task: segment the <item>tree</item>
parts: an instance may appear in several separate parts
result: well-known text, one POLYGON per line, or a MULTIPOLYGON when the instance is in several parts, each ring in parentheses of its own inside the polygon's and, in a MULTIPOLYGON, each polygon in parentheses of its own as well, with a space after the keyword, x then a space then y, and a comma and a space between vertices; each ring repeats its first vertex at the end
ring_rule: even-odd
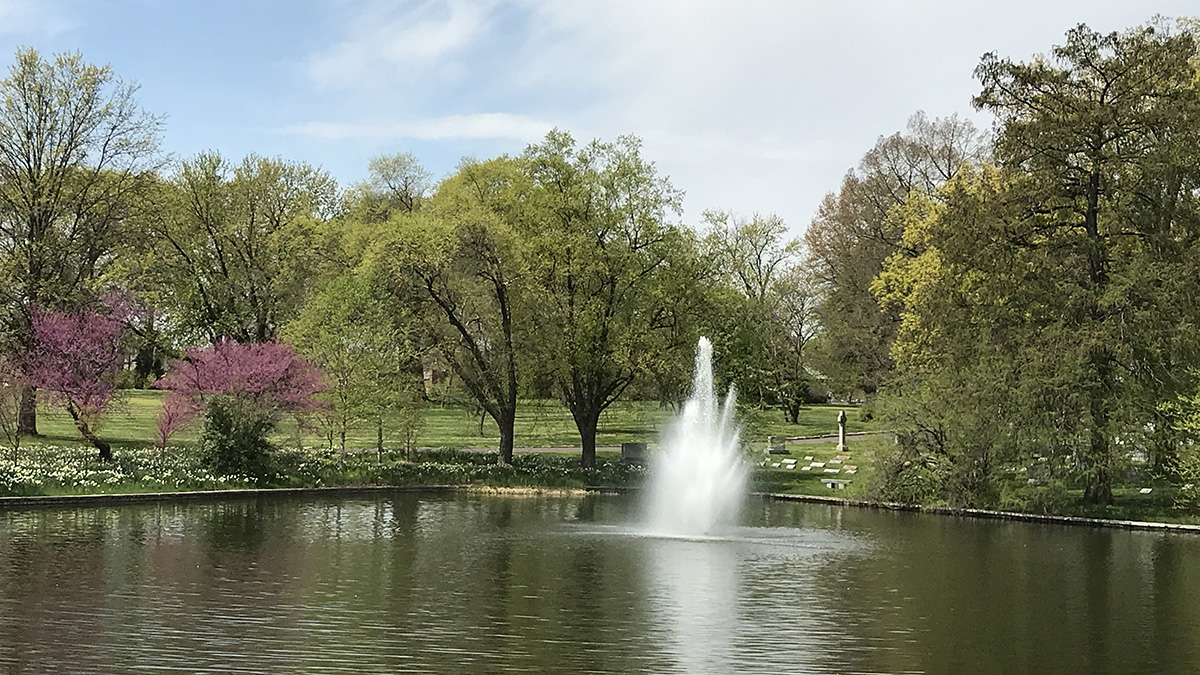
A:
POLYGON ((276 338, 280 329, 298 313, 305 295, 313 286, 322 268, 315 241, 319 224, 332 212, 337 186, 328 174, 308 165, 250 155, 234 167, 216 153, 206 153, 182 164, 170 182, 160 186, 160 206, 143 221, 148 241, 156 244, 145 253, 155 261, 148 267, 182 337, 194 341, 266 342, 276 338))
POLYGON ((814 286, 801 268, 802 258, 801 242, 787 238, 787 225, 775 215, 765 217, 756 215, 745 221, 728 212, 708 211, 703 215, 709 226, 708 243, 716 250, 718 264, 741 301, 731 318, 735 326, 729 333, 732 338, 721 349, 734 364, 741 390, 756 398, 760 403, 780 406, 789 422, 797 423, 800 407, 808 399, 809 381, 806 360, 806 347, 815 334, 817 305, 814 286))
POLYGON ((20 424, 20 412, 23 392, 27 385, 24 374, 14 361, 4 354, 0 354, 0 433, 7 442, 12 451, 13 461, 17 458, 24 432, 20 424))
POLYGON ((625 135, 612 144, 596 141, 579 148, 569 133, 551 131, 542 143, 528 148, 522 157, 524 169, 534 183, 529 227, 531 300, 530 315, 539 329, 530 353, 547 373, 571 412, 581 437, 583 467, 595 467, 595 440, 600 415, 645 371, 656 347, 655 332, 667 326, 669 311, 653 301, 673 252, 680 250, 681 229, 667 222, 668 214, 679 213, 682 195, 640 155, 640 140, 625 135))
POLYGON ((888 350, 898 324, 896 315, 881 310, 870 286, 890 255, 903 250, 901 227, 887 217, 891 209, 904 204, 912 193, 926 194, 955 174, 963 164, 977 163, 987 156, 986 138, 968 121, 955 116, 931 120, 919 112, 909 119, 906 131, 882 138, 864 155, 857 168, 847 174, 838 193, 827 194, 805 235, 809 265, 820 283, 816 321, 823 327, 814 356, 821 359, 820 369, 830 378, 831 386, 848 394, 857 389, 872 395, 885 383, 893 366, 888 350))
POLYGON ((119 316, 82 309, 63 311, 34 307, 29 310, 32 336, 31 351, 25 362, 26 377, 33 386, 45 391, 54 401, 64 406, 81 435, 98 449, 100 460, 111 461, 111 445, 97 436, 96 429, 100 420, 111 404, 116 386, 116 377, 124 359, 120 345, 125 326, 119 316))
POLYGON ((1010 244, 1011 224, 1019 219, 1020 207, 1010 199, 1019 178, 994 167, 963 171, 929 195, 914 194, 892 214, 904 232, 903 247, 918 254, 895 253, 886 263, 874 286, 887 312, 895 312, 899 321, 891 352, 897 367, 880 401, 899 433, 900 446, 893 461, 882 457, 876 496, 894 501, 938 501, 960 506, 996 506, 1007 486, 1003 483, 1038 456, 1054 456, 1081 421, 1061 414, 1061 397, 1066 393, 1052 369, 1067 370, 1063 351, 1049 349, 1068 344, 1061 332, 1048 335, 1041 321, 1054 313, 1038 299, 1052 293, 1056 281, 1045 276, 1045 268, 1020 259, 1024 251, 1010 244), (1027 322, 1032 313, 1038 326, 1027 322))
POLYGON ((1047 57, 1027 64, 985 56, 977 71, 984 87, 976 103, 1000 116, 996 155, 1001 167, 962 172, 931 194, 911 196, 891 216, 903 232, 903 250, 890 257, 875 289, 901 320, 891 352, 898 369, 889 398, 898 412, 899 428, 915 430, 908 446, 923 457, 911 467, 943 462, 960 501, 992 503, 1014 469, 1042 457, 1083 488, 1086 503, 1109 504, 1124 450, 1171 431, 1163 422, 1162 405, 1195 388, 1195 367, 1200 351, 1195 334, 1196 256, 1200 246, 1200 123, 1195 38, 1156 26, 1103 35, 1081 26, 1047 57))
POLYGON ((516 162, 504 157, 484 162, 464 161, 456 174, 441 184, 426 215, 393 218, 393 234, 381 241, 374 261, 391 280, 392 292, 402 306, 414 307, 427 341, 451 367, 476 403, 496 422, 500 436, 500 462, 512 463, 518 391, 519 298, 526 273, 525 244, 518 232, 527 207, 529 183, 516 162))
POLYGON ((765 339, 772 380, 772 393, 777 404, 782 408, 788 423, 797 424, 801 406, 810 400, 811 375, 808 369, 808 347, 817 332, 816 308, 818 300, 811 280, 801 267, 792 267, 784 272, 774 285, 767 305, 769 312, 765 339))
POLYGON ((431 184, 432 174, 421 165, 415 156, 410 153, 374 156, 368 164, 369 179, 352 187, 344 197, 345 209, 352 220, 374 223, 385 223, 396 213, 412 213, 422 208, 428 196, 431 184))
POLYGON ((298 355, 289 345, 276 342, 244 344, 226 341, 203 348, 189 349, 183 359, 173 361, 167 375, 156 383, 157 387, 168 392, 167 401, 177 401, 194 416, 203 411, 210 397, 221 395, 242 397, 276 414, 307 414, 321 407, 315 396, 326 389, 324 373, 308 360, 298 355))
MULTIPOLYGON (((34 49, 20 49, 6 79, 0 81, 0 272, 8 282, 0 285, 0 312, 4 313, 2 330, 26 354, 32 350, 29 307, 69 306, 86 300, 96 281, 111 261, 110 253, 123 228, 131 202, 144 190, 160 164, 157 153, 161 121, 138 107, 136 85, 123 83, 108 66, 89 65, 78 53, 58 55, 47 61, 34 49)), ((36 410, 33 390, 25 391, 21 423, 23 433, 36 434, 36 410)))
POLYGON ((1026 174, 1021 197, 1028 205, 1025 240, 1030 247, 1054 250, 1054 260, 1066 262, 1050 268, 1058 277, 1064 328, 1069 330, 1083 362, 1076 384, 1084 400, 1077 412, 1088 421, 1086 501, 1099 504, 1111 502, 1116 457, 1114 442, 1128 423, 1146 423, 1145 411, 1156 409, 1158 401, 1190 388, 1190 379, 1172 355, 1195 354, 1195 342, 1176 330, 1180 323, 1195 321, 1189 310, 1170 300, 1194 274, 1191 267, 1198 235, 1196 208, 1200 174, 1197 153, 1200 131, 1200 90, 1197 86, 1197 41, 1193 35, 1158 24, 1104 35, 1082 25, 1068 32, 1064 44, 1053 49, 1049 58, 1023 64, 986 54, 975 72, 984 86, 974 104, 997 115, 1000 125, 996 154, 1001 165, 1026 174))
POLYGON ((365 274, 352 272, 335 278, 310 297, 299 317, 285 328, 285 335, 303 354, 317 363, 330 378, 325 394, 330 405, 331 418, 344 453, 347 432, 358 424, 369 423, 377 430, 377 452, 382 452, 385 422, 389 414, 413 406, 416 380, 412 370, 418 354, 403 326, 397 325, 384 303, 385 289, 365 274))

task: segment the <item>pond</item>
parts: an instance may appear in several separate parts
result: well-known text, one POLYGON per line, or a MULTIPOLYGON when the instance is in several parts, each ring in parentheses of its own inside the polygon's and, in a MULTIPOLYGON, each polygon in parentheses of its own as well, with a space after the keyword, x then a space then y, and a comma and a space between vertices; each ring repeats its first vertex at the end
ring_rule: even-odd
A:
POLYGON ((628 496, 527 497, 394 493, 341 499, 268 496, 207 503, 0 512, 0 672, 441 673, 1061 673, 1200 672, 1200 536, 988 521, 756 500, 745 508, 743 526, 710 538, 674 539, 639 535, 637 503, 628 496))

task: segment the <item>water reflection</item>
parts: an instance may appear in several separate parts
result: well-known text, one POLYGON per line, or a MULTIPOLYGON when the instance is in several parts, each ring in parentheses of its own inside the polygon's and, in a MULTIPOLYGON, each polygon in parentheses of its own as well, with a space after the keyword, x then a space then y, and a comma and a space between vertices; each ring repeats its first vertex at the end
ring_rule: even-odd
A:
POLYGON ((731 662, 737 631, 737 609, 739 595, 738 556, 731 542, 718 540, 695 540, 647 537, 645 541, 646 554, 650 561, 649 595, 657 631, 666 637, 666 645, 680 671, 686 673, 733 673, 731 662))
POLYGON ((652 538, 628 529, 638 511, 628 499, 436 497, 405 494, 358 500, 300 500, 279 497, 189 506, 171 505, 0 513, 0 673, 260 672, 821 673, 1200 672, 1200 537, 985 522, 769 502, 746 510, 746 525, 709 539, 652 538))

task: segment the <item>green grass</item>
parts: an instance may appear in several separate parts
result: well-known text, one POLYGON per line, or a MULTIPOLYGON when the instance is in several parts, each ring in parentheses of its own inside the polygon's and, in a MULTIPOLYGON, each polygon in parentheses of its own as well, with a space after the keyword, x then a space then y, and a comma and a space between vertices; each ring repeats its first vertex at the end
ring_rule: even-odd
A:
POLYGON ((844 453, 837 453, 835 441, 809 444, 787 444, 790 455, 770 455, 760 452, 754 455, 754 466, 751 478, 752 490, 783 494, 824 496, 846 498, 864 498, 872 475, 874 454, 893 442, 891 434, 879 434, 848 440, 848 450, 844 453), (840 466, 857 466, 855 474, 826 474, 821 467, 804 472, 801 467, 813 462, 826 462, 828 467, 838 466, 827 463, 835 458, 840 454, 850 455, 840 466), (822 481, 825 477, 846 481, 845 487, 840 489, 830 489, 822 481), (795 469, 787 469, 782 463, 783 459, 797 459, 795 469))
MULTIPOLYGON (((418 447, 446 448, 495 447, 499 441, 497 428, 490 418, 485 418, 481 427, 479 417, 471 415, 463 405, 423 404, 424 427, 417 440, 418 447)), ((99 435, 117 448, 152 446, 156 437, 155 422, 162 404, 162 391, 128 390, 100 426, 99 435)), ((618 445, 623 442, 656 442, 673 417, 674 412, 653 402, 619 401, 602 413, 596 442, 602 446, 618 445)), ((520 403, 516 425, 516 446, 578 448, 579 436, 568 410, 555 400, 527 400, 520 403)), ((805 436, 837 432, 837 413, 844 407, 820 405, 803 408, 798 425, 787 424, 779 411, 750 409, 742 411, 745 428, 743 439, 753 445, 764 445, 768 436, 805 436)), ((39 407, 39 431, 45 436, 37 442, 61 445, 83 444, 69 417, 54 407, 44 404, 39 407)), ((323 446, 328 442, 322 437, 312 432, 298 433, 293 421, 281 424, 274 440, 281 445, 323 446)), ((352 448, 374 448, 377 432, 366 424, 348 434, 347 445, 352 448)), ((873 429, 872 423, 860 421, 856 410, 847 409, 847 429, 851 432, 873 429)), ((173 444, 194 442, 198 438, 199 423, 182 430, 171 439, 173 444)), ((393 425, 385 425, 385 447, 398 447, 403 444, 393 425)))
MULTIPOLYGON (((638 484, 640 473, 630 473, 617 460, 615 450, 600 450, 601 472, 578 472, 578 436, 568 411, 556 401, 523 401, 517 421, 517 447, 562 447, 561 452, 519 453, 515 468, 494 468, 495 454, 461 453, 455 449, 494 446, 499 442, 495 427, 488 418, 483 425, 462 406, 424 405, 425 426, 417 445, 445 450, 426 450, 410 460, 391 452, 377 463, 374 453, 356 453, 347 458, 320 449, 296 450, 297 445, 320 448, 326 441, 311 433, 297 436, 294 423, 283 424, 275 439, 289 463, 280 478, 290 485, 418 484, 425 483, 561 486, 638 484)), ((100 435, 117 448, 117 465, 97 463, 65 414, 45 404, 39 408, 39 427, 44 436, 24 449, 15 460, 6 453, 0 456, 0 478, 15 483, 0 489, 0 494, 59 494, 131 492, 241 486, 247 483, 240 477, 215 477, 205 471, 194 455, 199 424, 178 433, 168 454, 152 449, 155 421, 162 404, 162 392, 129 390, 100 427, 100 435)), ((787 424, 777 410, 741 410, 744 443, 752 460, 751 487, 755 491, 866 499, 876 455, 891 449, 892 435, 884 433, 849 439, 849 464, 859 467, 853 475, 800 470, 811 461, 826 462, 837 455, 835 441, 787 445, 790 455, 765 455, 767 436, 799 437, 835 432, 839 406, 813 406, 803 409, 798 425, 787 424), (847 481, 845 489, 829 489, 821 481, 825 476, 847 481), (797 460, 795 470, 772 466, 788 456, 797 460)), ((1179 511, 1174 504, 1174 486, 1166 479, 1152 479, 1144 484, 1115 486, 1113 503, 1100 508, 1083 505, 1079 489, 1062 492, 1045 510, 1061 515, 1200 524, 1200 517, 1179 511), (1151 494, 1140 494, 1140 487, 1153 487, 1151 494)), ((601 417, 598 444, 609 447, 624 441, 657 441, 673 417, 672 411, 648 402, 629 401, 616 403, 601 417)), ((859 420, 858 410, 847 409, 847 431, 879 431, 872 422, 859 420)), ((374 447, 373 429, 356 429, 347 443, 356 448, 374 447)), ((401 442, 393 435, 386 435, 385 445, 396 449, 401 442)))

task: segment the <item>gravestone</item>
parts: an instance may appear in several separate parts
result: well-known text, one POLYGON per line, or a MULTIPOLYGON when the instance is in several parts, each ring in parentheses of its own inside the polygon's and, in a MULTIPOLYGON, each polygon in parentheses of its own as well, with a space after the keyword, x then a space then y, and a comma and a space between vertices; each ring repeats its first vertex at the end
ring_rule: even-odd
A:
POLYGON ((627 442, 621 444, 621 461, 628 463, 642 464, 646 462, 647 448, 647 443, 641 442, 627 442))
POLYGON ((789 450, 786 447, 786 439, 784 438, 773 436, 768 436, 768 450, 769 454, 778 455, 783 455, 790 454, 789 450))
POLYGON ((844 410, 840 411, 838 416, 839 432, 838 431, 839 439, 838 444, 836 449, 838 453, 847 451, 845 431, 846 417, 844 410))

